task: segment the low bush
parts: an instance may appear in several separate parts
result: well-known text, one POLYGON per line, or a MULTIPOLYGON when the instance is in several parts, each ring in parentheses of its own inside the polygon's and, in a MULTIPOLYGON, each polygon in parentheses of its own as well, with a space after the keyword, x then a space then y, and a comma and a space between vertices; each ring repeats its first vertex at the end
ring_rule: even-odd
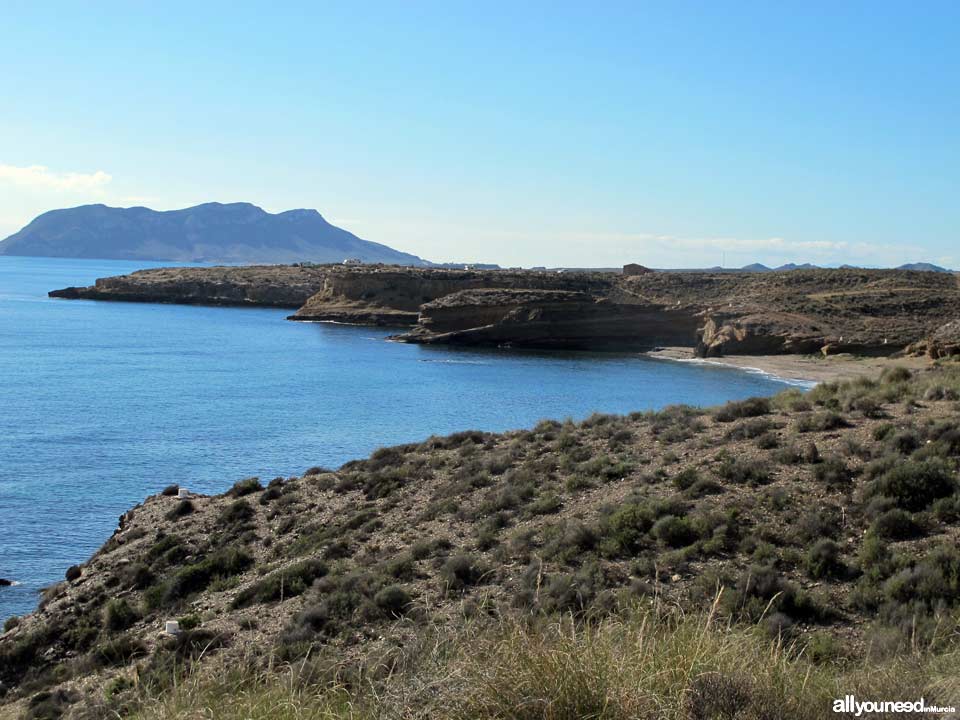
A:
POLYGON ((882 496, 891 498, 901 507, 907 510, 914 511, 925 509, 936 500, 953 494, 957 488, 951 467, 945 460, 936 458, 919 461, 908 459, 892 464, 873 481, 867 490, 867 497, 882 496))
POLYGON ((263 487, 258 477, 251 477, 236 482, 227 493, 230 497, 239 498, 263 490, 263 487))
POLYGON ((274 572, 268 575, 249 586, 236 595, 232 603, 233 609, 247 607, 253 604, 264 603, 298 596, 308 589, 313 581, 327 574, 329 569, 324 562, 314 559, 308 559, 274 572))
POLYGON ((805 561, 806 570, 809 576, 815 579, 830 577, 841 577, 846 573, 847 569, 841 558, 841 549, 839 544, 833 540, 825 538, 818 541, 811 547, 806 556, 805 561))
POLYGON ((440 569, 440 575, 444 582, 448 592, 461 592, 473 585, 479 583, 486 573, 484 566, 475 558, 468 555, 461 554, 450 557, 440 569))
POLYGON ((169 520, 174 521, 187 515, 192 514, 195 510, 194 504, 189 500, 181 500, 164 516, 169 520))
POLYGON ((916 522, 911 514, 900 508, 892 508, 878 515, 870 527, 870 532, 883 539, 897 541, 911 539, 922 535, 923 531, 922 527, 916 522))
POLYGON ((828 457, 814 467, 814 476, 817 481, 825 484, 832 489, 848 487, 851 483, 854 474, 844 461, 838 457, 828 457))
POLYGON ((171 605, 207 588, 215 579, 231 577, 244 571, 252 565, 253 559, 245 550, 229 547, 217 551, 202 560, 183 567, 162 583, 148 589, 145 595, 148 606, 155 608, 171 605))
POLYGON ((109 630, 115 632, 125 630, 134 624, 139 618, 139 613, 126 600, 122 599, 111 599, 106 605, 104 611, 104 626, 109 630))
POLYGON ((720 408, 715 412, 714 417, 720 422, 731 422, 737 419, 755 417, 771 414, 771 403, 769 399, 765 398, 751 398, 743 401, 730 402, 720 408))
POLYGON ((813 432, 825 432, 850 427, 850 423, 842 416, 834 412, 821 412, 815 414, 802 417, 796 426, 798 431, 802 433, 813 432))
POLYGON ((688 546, 697 540, 698 535, 688 519, 670 515, 659 518, 651 529, 651 534, 666 545, 676 548, 688 546))
POLYGON ((718 476, 730 482, 755 486, 769 483, 771 479, 768 469, 765 465, 757 461, 746 459, 735 458, 729 455, 724 455, 715 471, 718 476))
POLYGON ((399 617, 405 614, 408 610, 412 601, 411 597, 407 591, 400 585, 388 585, 379 591, 374 597, 374 601, 379 608, 385 613, 394 617, 399 617))

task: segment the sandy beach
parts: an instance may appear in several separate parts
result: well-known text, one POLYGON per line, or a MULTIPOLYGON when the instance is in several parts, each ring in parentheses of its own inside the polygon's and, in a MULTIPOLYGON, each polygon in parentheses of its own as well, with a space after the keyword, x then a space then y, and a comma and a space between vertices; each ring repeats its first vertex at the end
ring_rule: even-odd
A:
POLYGON ((647 357, 664 360, 707 363, 760 371, 783 379, 801 382, 816 383, 853 379, 864 376, 877 376, 885 367, 902 366, 914 369, 929 367, 931 361, 924 357, 901 357, 897 358, 875 357, 861 357, 845 354, 824 357, 811 355, 780 355, 732 356, 704 359, 695 357, 692 348, 678 347, 670 347, 644 353, 647 357))

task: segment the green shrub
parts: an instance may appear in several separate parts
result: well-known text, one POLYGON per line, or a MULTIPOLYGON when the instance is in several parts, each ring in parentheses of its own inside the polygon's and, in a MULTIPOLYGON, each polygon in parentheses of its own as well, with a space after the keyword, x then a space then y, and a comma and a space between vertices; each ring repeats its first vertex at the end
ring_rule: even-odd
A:
POLYGON ((375 595, 374 600, 375 604, 385 613, 394 617, 399 617, 405 614, 409 608, 412 600, 409 594, 404 588, 399 585, 390 585, 383 588, 375 595))
POLYGON ((221 524, 227 526, 235 526, 245 523, 254 517, 256 513, 253 507, 245 500, 237 500, 226 507, 220 514, 218 519, 221 524))
POLYGON ((440 576, 444 580, 447 590, 451 592, 460 592, 473 585, 479 583, 485 574, 485 570, 481 563, 472 556, 460 554, 450 557, 440 569, 440 576))
POLYGON ((936 518, 944 522, 951 523, 957 523, 960 519, 960 494, 956 494, 937 500, 933 505, 931 509, 936 518))
POLYGON ((902 570, 887 580, 883 589, 885 595, 891 602, 919 606, 931 613, 942 606, 952 607, 960 603, 960 551, 954 546, 944 544, 935 548, 916 564, 902 570))
POLYGON ((80 566, 76 565, 72 565, 66 570, 65 575, 65 579, 69 582, 73 582, 81 577, 82 573, 80 566))
POLYGON ((247 607, 253 604, 264 603, 297 596, 307 590, 315 579, 322 577, 328 573, 328 567, 324 562, 314 559, 308 559, 274 572, 257 581, 237 594, 232 603, 233 609, 247 607))
POLYGON ((817 481, 821 482, 832 488, 841 488, 849 486, 852 480, 853 474, 851 470, 843 460, 837 457, 829 457, 824 460, 814 468, 814 475, 817 481))
POLYGON ((880 378, 881 383, 886 384, 904 383, 908 381, 912 378, 912 374, 910 370, 902 366, 896 366, 891 368, 887 368, 882 371, 880 378))
POLYGON ((769 399, 765 398, 751 398, 743 401, 730 402, 720 408, 715 412, 714 417, 720 422, 729 422, 741 418, 755 417, 771 414, 771 403, 769 399))
POLYGON ((562 508, 563 503, 560 497, 554 493, 548 493, 541 496, 528 506, 527 511, 532 515, 547 515, 556 513, 562 508))
POLYGON ((189 500, 181 500, 164 516, 169 520, 174 521, 187 515, 192 514, 195 510, 194 504, 189 500))
POLYGON ((882 513, 874 520, 870 528, 870 532, 886 540, 905 540, 914 538, 923 534, 923 528, 916 522, 911 514, 900 508, 893 508, 882 513))
POLYGON ((904 455, 908 455, 912 453, 920 447, 920 439, 916 433, 911 429, 907 429, 895 433, 888 437, 885 443, 889 448, 896 452, 904 455))
POLYGON ((230 497, 239 498, 263 490, 263 487, 258 477, 251 477, 236 482, 227 493, 230 497))
POLYGON ((679 490, 684 491, 690 488, 700 480, 700 475, 696 468, 688 467, 673 477, 672 482, 675 487, 679 490))
POLYGON ((821 412, 813 415, 805 416, 797 423, 797 430, 802 433, 813 432, 825 432, 850 427, 850 423, 840 415, 834 412, 821 412))
POLYGON ((625 503, 605 519, 602 532, 604 549, 607 553, 616 555, 621 554, 630 555, 634 554, 649 543, 649 533, 656 519, 654 512, 650 506, 638 503, 625 503))
POLYGON ((735 458, 729 455, 724 455, 716 469, 716 474, 723 479, 734 483, 755 486, 769 483, 771 479, 770 475, 765 465, 757 461, 735 458))
POLYGON ((104 612, 104 624, 107 629, 114 632, 125 630, 135 623, 139 618, 139 614, 126 600, 122 599, 112 599, 106 604, 104 612))
POLYGON ((739 423, 728 431, 725 435, 726 440, 741 440, 754 439, 769 433, 770 430, 775 427, 773 422, 766 418, 756 418, 739 423))
POLYGON ((18 616, 10 616, 4 621, 3 628, 4 633, 8 632, 14 629, 20 625, 21 621, 18 616))
POLYGON ((170 605, 205 589, 217 578, 227 578, 241 573, 252 565, 253 559, 245 550, 229 547, 217 551, 200 561, 186 566, 177 571, 163 583, 148 590, 146 596, 148 606, 155 607, 170 605))
POLYGON ((97 645, 92 651, 90 656, 98 666, 109 666, 126 665, 133 659, 147 655, 147 648, 144 642, 128 635, 122 635, 97 645))
POLYGON ((812 578, 817 579, 828 577, 841 577, 847 569, 841 558, 841 549, 838 543, 828 538, 824 538, 818 541, 811 547, 806 556, 805 563, 807 572, 812 578))
POLYGON ((651 534, 668 546, 677 548, 688 546, 697 540, 697 534, 688 519, 670 515, 659 518, 651 529, 651 534))
POLYGON ((735 590, 722 596, 721 602, 728 613, 755 622, 771 611, 782 613, 793 621, 824 621, 831 617, 830 611, 816 602, 807 594, 785 579, 774 568, 762 566, 751 566, 737 581, 735 590))
POLYGON ((942 459, 935 458, 921 461, 907 459, 893 465, 872 482, 868 489, 868 497, 880 495, 891 498, 901 507, 907 510, 916 511, 926 508, 936 500, 953 494, 956 490, 956 484, 950 466, 942 459))

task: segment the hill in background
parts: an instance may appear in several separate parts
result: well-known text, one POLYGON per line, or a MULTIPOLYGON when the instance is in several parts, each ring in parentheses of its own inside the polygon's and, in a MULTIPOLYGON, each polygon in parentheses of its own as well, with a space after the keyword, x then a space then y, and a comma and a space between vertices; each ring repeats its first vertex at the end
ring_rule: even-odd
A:
POLYGON ((113 208, 100 204, 50 211, 39 216, 21 230, 0 243, 0 255, 165 261, 238 263, 341 262, 347 258, 356 258, 364 262, 420 266, 429 264, 420 258, 359 237, 326 221, 316 210, 300 209, 273 214, 249 203, 208 203, 180 210, 156 211, 143 207, 113 208))

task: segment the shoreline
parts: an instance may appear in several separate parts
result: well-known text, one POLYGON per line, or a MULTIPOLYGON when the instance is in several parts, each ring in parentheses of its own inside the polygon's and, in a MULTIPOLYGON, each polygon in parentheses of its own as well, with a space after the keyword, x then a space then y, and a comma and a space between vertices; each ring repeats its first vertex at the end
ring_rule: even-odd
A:
POLYGON ((658 360, 716 365, 765 374, 788 384, 795 384, 810 387, 820 383, 850 380, 866 376, 875 376, 884 369, 893 366, 903 366, 913 370, 922 369, 930 366, 930 360, 925 357, 863 357, 846 354, 828 356, 802 355, 739 355, 709 358, 696 357, 692 348, 682 347, 666 347, 644 353, 644 357, 658 360))

